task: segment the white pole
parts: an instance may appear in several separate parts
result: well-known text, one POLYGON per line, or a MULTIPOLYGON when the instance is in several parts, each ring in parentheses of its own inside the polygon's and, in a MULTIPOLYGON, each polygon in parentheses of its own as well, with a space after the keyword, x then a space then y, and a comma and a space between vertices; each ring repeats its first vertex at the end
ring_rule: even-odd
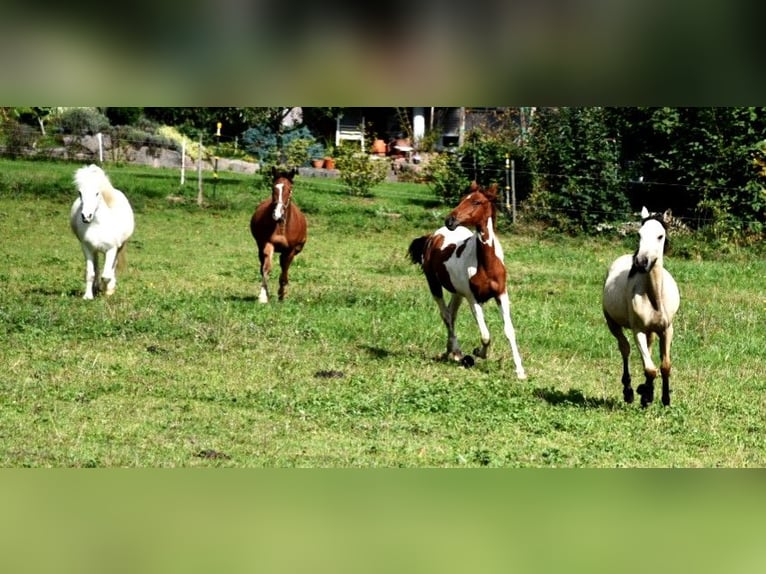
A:
POLYGON ((185 136, 182 141, 182 149, 181 166, 181 170, 180 185, 183 186, 185 182, 185 158, 186 140, 185 136))
POLYGON ((103 135, 101 132, 97 133, 97 138, 99 146, 99 163, 102 164, 103 162, 103 135))
POLYGON ((199 140, 199 149, 197 163, 198 161, 198 191, 197 202, 199 206, 202 206, 203 202, 202 170, 202 159, 203 155, 202 150, 202 133, 200 133, 199 140))

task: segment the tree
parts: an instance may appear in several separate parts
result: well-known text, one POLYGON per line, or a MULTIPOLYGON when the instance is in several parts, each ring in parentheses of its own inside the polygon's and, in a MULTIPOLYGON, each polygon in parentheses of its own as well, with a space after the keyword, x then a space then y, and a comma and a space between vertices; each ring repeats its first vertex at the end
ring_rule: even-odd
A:
POLYGON ((588 231, 596 228, 598 224, 622 218, 628 213, 628 202, 618 169, 619 142, 608 121, 609 117, 604 108, 541 108, 537 112, 529 143, 532 151, 532 163, 535 174, 534 192, 530 199, 530 205, 540 218, 568 231, 588 231))

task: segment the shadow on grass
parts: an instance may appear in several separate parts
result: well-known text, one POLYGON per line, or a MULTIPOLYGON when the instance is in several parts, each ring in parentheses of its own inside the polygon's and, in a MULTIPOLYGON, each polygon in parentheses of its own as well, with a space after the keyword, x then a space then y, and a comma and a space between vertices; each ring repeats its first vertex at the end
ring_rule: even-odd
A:
POLYGON ((537 389, 533 392, 534 396, 543 400, 554 406, 561 405, 570 405, 578 407, 593 408, 601 408, 611 410, 615 410, 621 405, 621 401, 612 398, 602 399, 601 398, 585 397, 579 389, 570 389, 565 392, 551 388, 537 389))
POLYGON ((32 287, 25 290, 24 293, 38 295, 45 297, 63 297, 61 296, 76 298, 82 298, 84 292, 82 289, 58 290, 52 288, 40 287, 32 287))
POLYGON ((253 303, 258 301, 258 297, 255 295, 229 295, 225 297, 224 296, 224 300, 228 302, 241 303, 253 303))
POLYGON ((409 204, 421 207, 428 209, 434 209, 440 207, 446 207, 444 203, 437 199, 416 197, 412 197, 407 200, 409 204))
POLYGON ((368 345, 360 345, 360 348, 368 353, 372 358, 379 359, 384 359, 390 357, 392 353, 386 349, 379 347, 368 345))

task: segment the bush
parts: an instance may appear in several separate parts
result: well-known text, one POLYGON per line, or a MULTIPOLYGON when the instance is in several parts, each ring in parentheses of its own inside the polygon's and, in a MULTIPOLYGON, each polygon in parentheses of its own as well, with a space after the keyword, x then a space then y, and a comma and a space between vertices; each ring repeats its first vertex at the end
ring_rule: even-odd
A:
POLYGON ((68 108, 61 113, 56 120, 56 125, 60 131, 66 134, 81 135, 94 135, 107 129, 110 125, 109 119, 94 108, 68 108))
POLYGON ((428 184, 445 203, 452 204, 459 200, 473 179, 483 186, 488 186, 495 182, 504 188, 506 181, 506 157, 515 159, 517 200, 524 198, 530 193, 531 185, 526 149, 511 141, 502 134, 476 129, 466 136, 464 144, 455 151, 440 154, 432 158, 423 168, 428 184))
POLYGON ((143 113, 143 107, 109 107, 105 109, 104 114, 111 124, 115 126, 132 126, 137 124, 141 118, 143 113))
POLYGON ((424 167, 423 170, 428 185, 438 197, 442 199, 445 203, 450 204, 458 200, 470 183, 461 166, 459 156, 451 153, 442 153, 432 157, 424 167))
POLYGON ((268 125, 261 125, 247 129, 242 135, 243 146, 250 153, 257 158, 262 165, 280 165, 297 168, 308 164, 310 160, 321 146, 316 140, 307 127, 303 126, 282 133, 282 147, 278 150, 277 135, 268 125))
POLYGON ((341 180, 348 188, 352 195, 361 196, 372 196, 371 190, 374 186, 384 181, 388 173, 389 165, 388 161, 375 158, 364 152, 359 151, 355 145, 341 145, 337 151, 336 166, 339 171, 341 180))
POLYGON ((527 205, 532 208, 536 218, 564 231, 573 232, 596 230, 600 224, 623 220, 630 210, 625 187, 619 176, 619 153, 618 146, 603 108, 544 108, 537 112, 535 129, 530 143, 534 153, 535 190, 527 205))

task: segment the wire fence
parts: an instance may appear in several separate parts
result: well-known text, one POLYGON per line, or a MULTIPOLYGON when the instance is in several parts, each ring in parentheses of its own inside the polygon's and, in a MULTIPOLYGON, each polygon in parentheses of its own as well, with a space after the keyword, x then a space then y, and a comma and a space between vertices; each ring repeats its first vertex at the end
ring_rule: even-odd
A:
MULTIPOLYGON (((181 170, 181 184, 187 179, 186 171, 212 171, 216 179, 220 170, 256 173, 260 165, 241 148, 241 139, 237 136, 203 134, 196 141, 186 136, 179 141, 160 136, 136 136, 113 130, 105 134, 87 135, 61 132, 43 139, 40 133, 27 133, 15 138, 6 136, 6 144, 0 146, 0 156, 16 159, 50 159, 54 160, 129 163, 181 170), (221 157, 221 152, 239 157, 221 157)), ((499 165, 487 164, 474 166, 474 179, 480 173, 499 184, 509 193, 509 182, 518 178, 537 181, 575 178, 581 182, 588 182, 594 185, 606 185, 606 179, 593 176, 568 173, 543 172, 509 167, 508 162, 499 165)), ((681 193, 698 193, 701 188, 689 184, 620 177, 609 179, 612 185, 637 188, 659 187, 677 190, 681 193)), ((318 172, 306 169, 300 171, 304 176, 323 175, 311 178, 313 184, 321 188, 343 190, 346 186, 324 170, 318 172)), ((676 220, 688 225, 699 226, 714 222, 713 218, 703 216, 693 217, 673 216, 676 220)), ((704 188, 709 193, 739 192, 743 188, 717 185, 709 185, 704 188)), ((553 214, 572 216, 578 210, 552 207, 548 210, 553 214)), ((396 192, 388 190, 386 196, 404 198, 411 197, 411 191, 396 192)), ((608 216, 610 212, 596 208, 589 210, 593 214, 608 216)), ((510 197, 505 196, 506 207, 510 204, 510 197)))

